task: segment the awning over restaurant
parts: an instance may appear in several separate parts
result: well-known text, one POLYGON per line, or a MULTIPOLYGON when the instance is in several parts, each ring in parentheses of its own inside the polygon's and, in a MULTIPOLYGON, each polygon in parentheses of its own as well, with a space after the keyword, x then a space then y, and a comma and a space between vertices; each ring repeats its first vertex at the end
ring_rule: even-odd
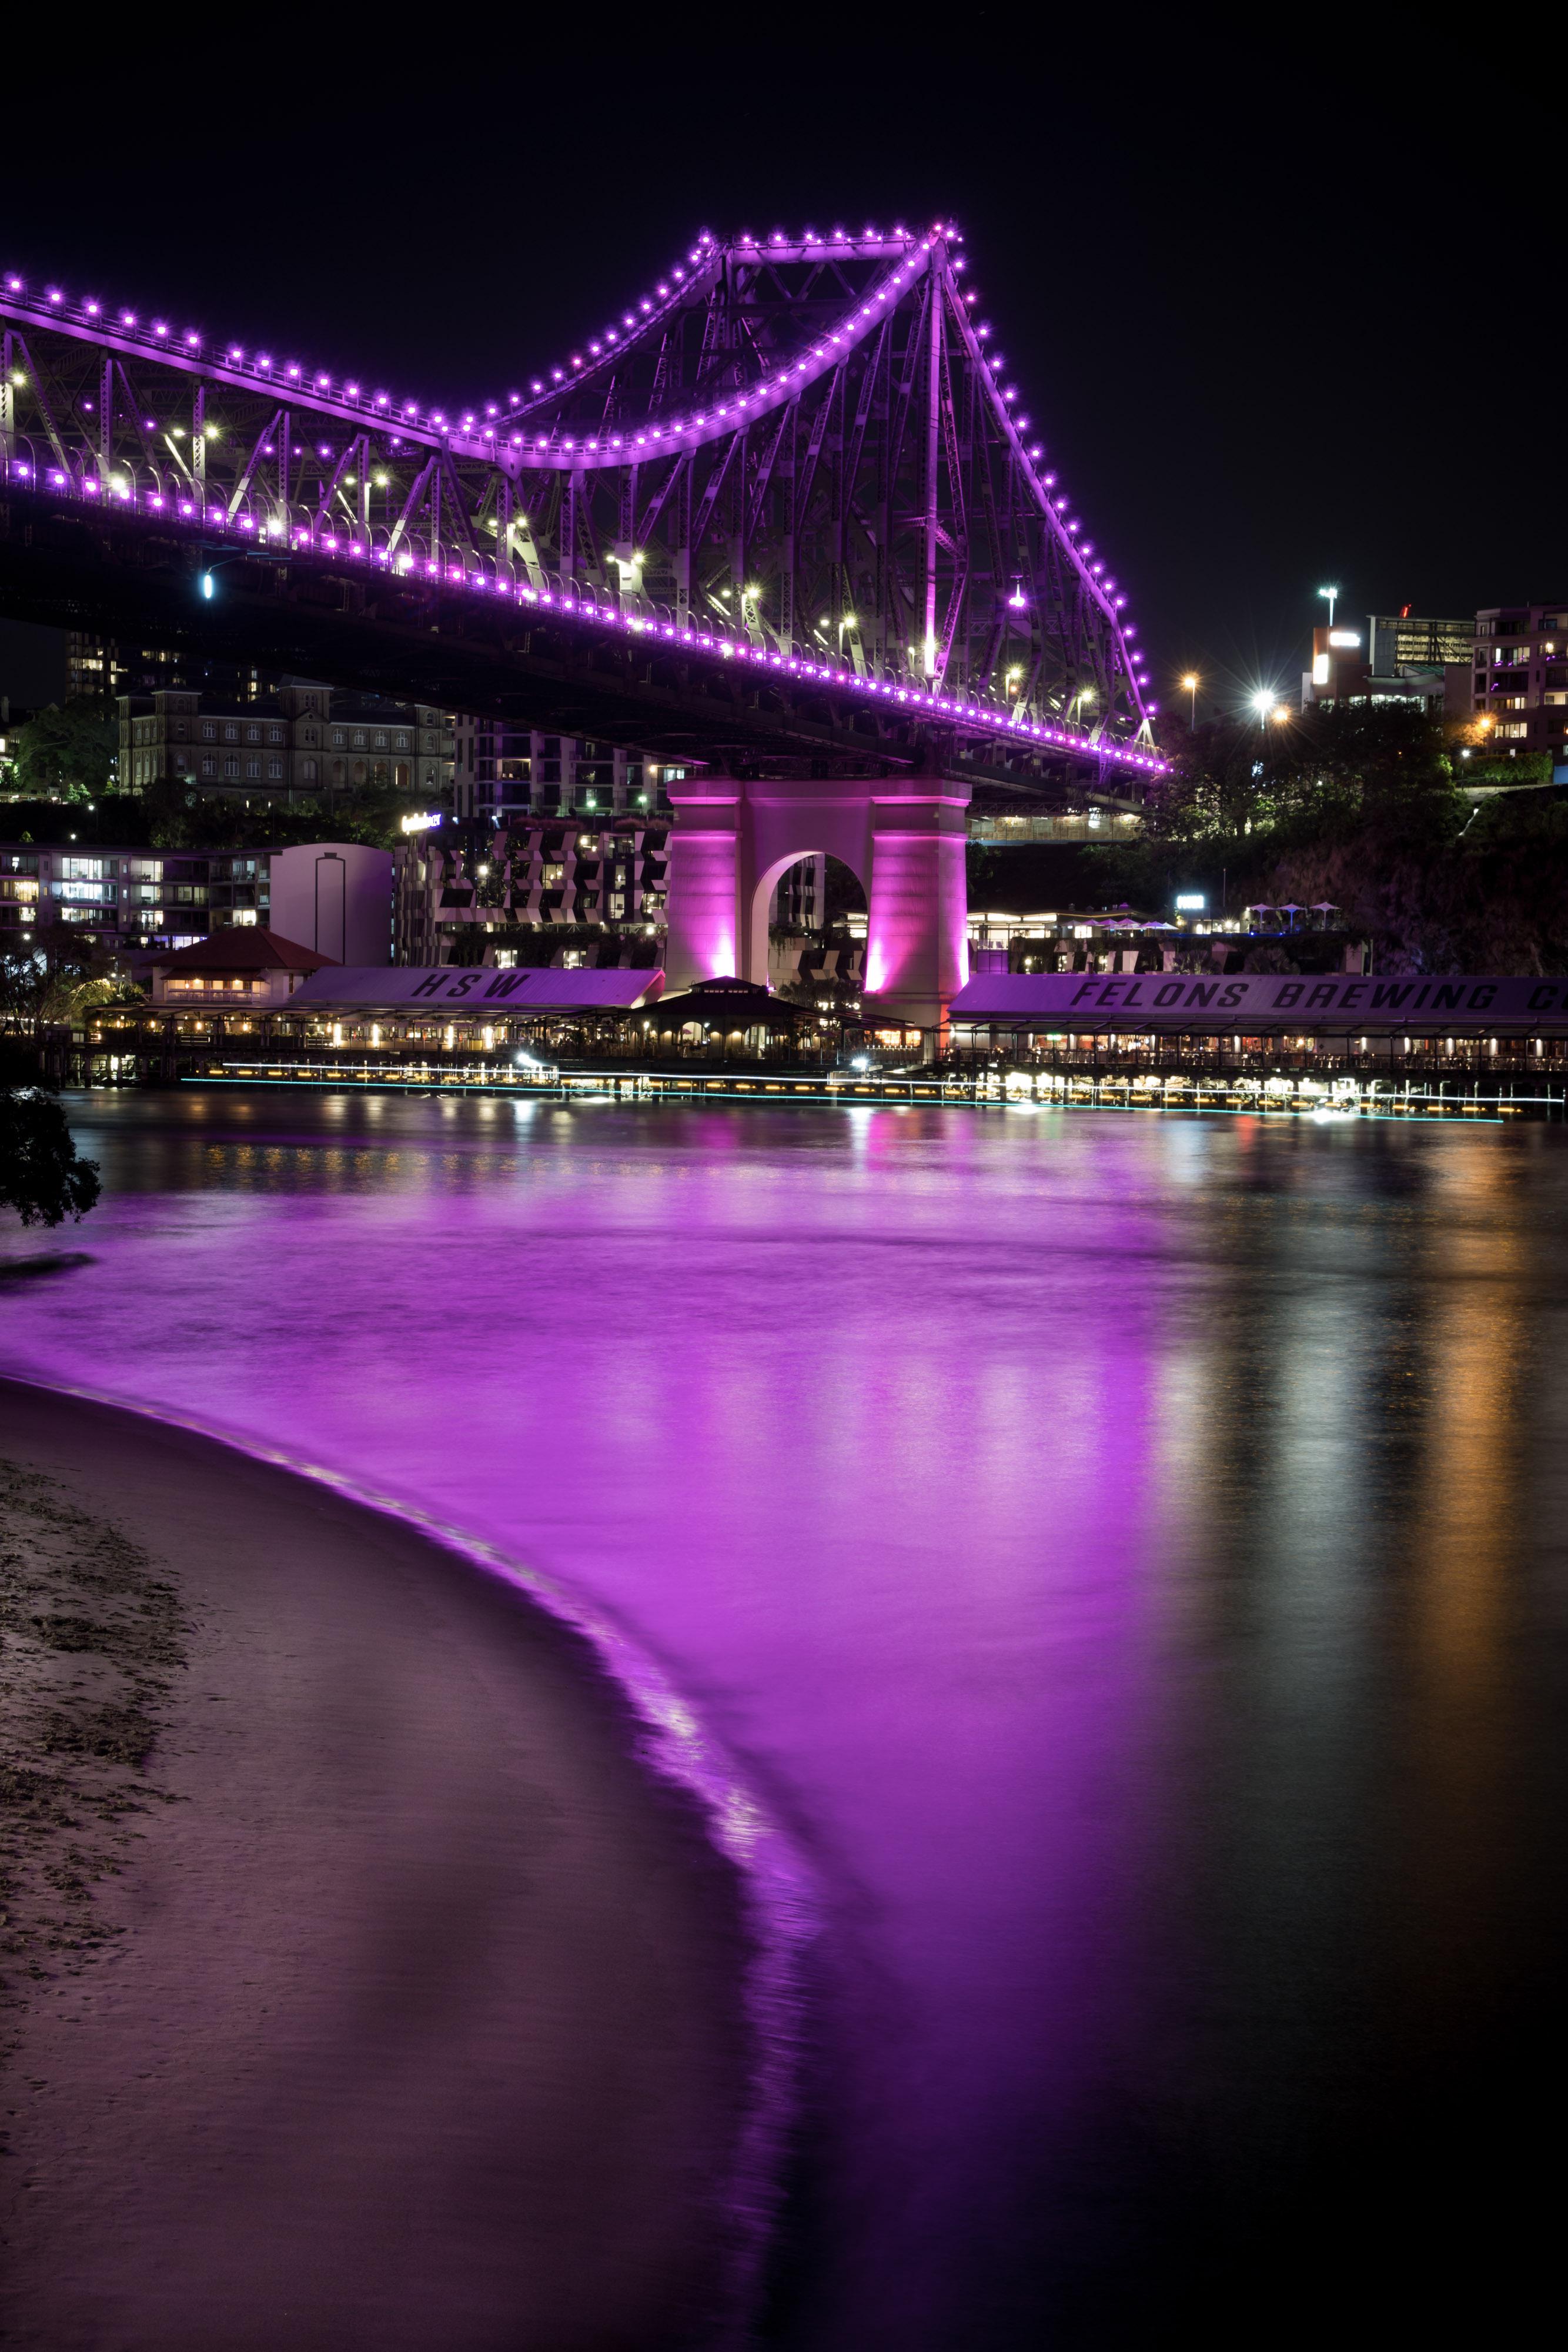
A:
POLYGON ((632 1012, 657 996, 664 983, 662 969, 619 970, 446 966, 443 967, 337 967, 313 974, 289 999, 289 1011, 417 1013, 425 1010, 488 1015, 582 1012, 632 1012))
POLYGON ((1304 1034, 1317 1031, 1431 1034, 1560 1034, 1568 1029, 1568 980, 1463 975, 1438 976, 1124 974, 1075 973, 983 973, 971 980, 952 1001, 951 1018, 956 1027, 1026 1029, 1050 1033, 1304 1034))

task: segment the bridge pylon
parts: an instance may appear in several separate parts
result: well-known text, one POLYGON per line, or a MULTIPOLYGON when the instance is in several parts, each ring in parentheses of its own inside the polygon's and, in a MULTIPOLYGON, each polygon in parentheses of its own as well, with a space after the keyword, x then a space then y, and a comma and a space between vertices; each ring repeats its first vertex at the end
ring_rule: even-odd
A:
POLYGON ((944 1029, 952 998, 967 980, 967 785, 943 778, 742 780, 708 775, 669 785, 676 819, 670 840, 665 989, 673 993, 711 978, 732 977, 767 984, 769 901, 779 877, 801 858, 821 851, 841 860, 861 881, 869 908, 862 999, 867 1013, 931 1032, 944 1029))

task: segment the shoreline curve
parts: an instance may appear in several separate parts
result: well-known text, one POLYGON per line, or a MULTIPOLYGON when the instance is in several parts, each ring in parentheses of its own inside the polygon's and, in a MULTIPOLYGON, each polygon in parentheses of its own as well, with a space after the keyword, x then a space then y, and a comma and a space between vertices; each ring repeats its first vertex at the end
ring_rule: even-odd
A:
MULTIPOLYGON (((8 1370, 0 1375, 0 1401, 7 1403, 0 1452, 36 1467, 94 1487, 106 1521, 123 1524, 112 1503, 133 1455, 147 1487, 153 1456, 179 1454, 195 1483, 226 1490, 252 1482, 251 1500, 277 1536, 277 1522, 329 1521, 316 1540, 399 1558, 388 1594, 417 1589, 426 1611, 472 1615, 475 1594, 487 1587, 492 1604, 476 1608, 489 1640, 507 1615, 535 1633, 521 1643, 530 1672, 555 1676, 551 1705, 570 1706, 602 1748, 607 1732, 617 1755, 600 1765, 622 1777, 617 1801, 636 1810, 623 1776, 630 1771, 660 1812, 659 1790, 708 1852, 710 1869, 686 1853, 684 1900, 707 1906, 704 1934, 714 1931, 715 1868, 731 1887, 729 1926, 718 1927, 737 2003, 727 2054, 736 2102, 719 2185, 723 2245, 704 2294, 705 2315, 668 2341, 728 2345, 744 2339, 769 2242, 791 2113, 800 2032, 799 1956, 814 1929, 816 1907, 807 1870, 663 1670, 614 1621, 548 1577, 400 1498, 361 1486, 350 1476, 186 1415, 151 1410, 82 1386, 39 1381, 8 1370), (457 1562, 460 1573, 448 1581, 429 1577, 433 1552, 457 1562), (91 1475, 84 1464, 86 1422, 92 1423, 91 1475), (254 1482, 271 1480, 277 1488, 258 1503, 254 1482)), ((535 2340, 519 2318, 492 2336, 489 2319, 476 2319, 476 2334, 445 2336, 452 2344, 524 2346, 535 2340)), ((103 2340, 81 2314, 37 2340, 86 2347, 103 2340)), ((162 1811, 145 1832, 163 1866, 174 1812, 162 1811)), ((124 1990, 123 1958, 144 1928, 133 1922, 105 1968, 124 1990)), ((475 1626, 439 1628, 447 1648, 475 1643, 475 1626)), ((145 2342, 182 2342, 165 2310, 145 2342)), ((198 1616, 216 1574, 210 1559, 195 1579, 198 1616)), ((133 1863, 114 1901, 134 1895, 140 1867, 133 1863)), ((113 2000, 93 2011, 100 2046, 113 2000)), ((112 2341, 132 2345, 143 2340, 114 2320, 112 2341)), ((96 1960, 78 1981, 97 1992, 103 1989, 96 1960)), ((667 2200, 668 2182, 655 2179, 647 2188, 657 2203, 667 2200)), ((214 2315, 210 2304, 190 2342, 201 2341, 214 2315)), ((664 2342, 662 2331, 641 2332, 626 2341, 664 2342)), ((539 1693, 521 1686, 513 1695, 518 1707, 539 1693)), ((302 1588, 289 1595, 288 1606, 310 1605, 302 1588)), ((246 1658, 230 1654, 228 1667, 243 1671, 246 1658)), ((211 1886, 209 1897, 226 1900, 231 1890, 211 1886)), ((130 1516, 147 1516, 145 1493, 130 1516)), ((345 2315, 339 2307, 329 2325, 340 2331, 345 2315)), ((500 1644, 516 1643, 502 1626, 500 1644)), ((82 2150, 73 2158, 81 2179, 82 2150)))

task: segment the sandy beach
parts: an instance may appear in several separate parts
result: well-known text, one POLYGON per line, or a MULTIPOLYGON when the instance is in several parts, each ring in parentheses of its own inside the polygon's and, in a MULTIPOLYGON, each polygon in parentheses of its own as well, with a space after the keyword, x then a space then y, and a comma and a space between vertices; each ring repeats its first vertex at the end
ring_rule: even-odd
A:
POLYGON ((726 2198, 746 2103, 745 1933, 736 1877, 706 1842, 693 1803, 638 1764, 630 1712, 575 1636, 516 1591, 404 1527, 222 1446, 109 1409, 0 1381, 0 1472, 12 1897, 0 1941, 5 1982, 0 2334, 37 2352, 262 2352, 262 2347, 630 2352, 726 2340, 735 2237, 726 2198))

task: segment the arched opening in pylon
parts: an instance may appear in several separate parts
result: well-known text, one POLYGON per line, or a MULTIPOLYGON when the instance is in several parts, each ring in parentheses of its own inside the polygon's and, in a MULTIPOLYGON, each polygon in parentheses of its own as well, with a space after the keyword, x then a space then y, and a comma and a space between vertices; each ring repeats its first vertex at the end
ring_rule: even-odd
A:
POLYGON ((861 877, 843 859, 818 849, 776 863, 758 881, 755 918, 766 923, 768 984, 794 1002, 821 1006, 858 1003, 862 991, 868 914, 867 892, 861 877))

